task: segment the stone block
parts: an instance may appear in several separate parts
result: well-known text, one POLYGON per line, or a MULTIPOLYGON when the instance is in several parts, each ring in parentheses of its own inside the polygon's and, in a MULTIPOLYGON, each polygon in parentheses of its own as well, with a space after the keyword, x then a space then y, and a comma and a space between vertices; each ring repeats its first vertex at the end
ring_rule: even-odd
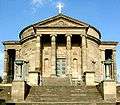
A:
POLYGON ((116 82, 113 80, 105 80, 102 82, 103 86, 102 84, 103 88, 103 96, 104 100, 116 100, 116 82))
POLYGON ((86 71, 85 73, 84 71, 85 79, 85 84, 88 86, 94 86, 95 84, 94 80, 95 82, 95 72, 91 71, 86 71))
POLYGON ((16 101, 14 102, 19 101, 23 101, 25 97, 25 83, 26 85, 25 81, 21 81, 23 80, 19 81, 21 80, 17 81, 13 81, 12 84, 12 89, 11 96, 13 97, 11 97, 13 101, 16 101))
POLYGON ((39 76, 39 72, 37 71, 30 71, 29 74, 29 85, 34 86, 40 85, 39 84, 39 80, 40 80, 39 76))

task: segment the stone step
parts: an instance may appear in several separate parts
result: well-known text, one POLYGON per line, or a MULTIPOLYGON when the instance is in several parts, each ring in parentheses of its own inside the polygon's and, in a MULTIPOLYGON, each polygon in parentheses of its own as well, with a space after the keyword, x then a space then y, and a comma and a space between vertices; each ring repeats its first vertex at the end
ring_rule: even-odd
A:
POLYGON ((49 86, 45 87, 47 86, 33 86, 31 91, 35 91, 33 92, 38 91, 42 91, 40 92, 45 91, 57 91, 55 90, 60 91, 64 91, 65 89, 65 92, 67 88, 68 91, 73 90, 71 91, 82 92, 82 91, 85 92, 83 91, 90 92, 88 91, 93 92, 98 92, 97 88, 95 87, 88 87, 90 88, 86 87, 82 88, 84 87, 79 87, 65 86, 67 87, 63 86, 65 87, 57 86, 54 87, 52 86, 47 87, 49 86))
POLYGON ((77 87, 71 86, 33 86, 35 87, 31 87, 30 92, 27 97, 26 100, 26 101, 35 102, 76 102, 85 101, 85 102, 89 100, 89 102, 91 102, 95 100, 96 101, 103 100, 101 95, 95 86, 90 87, 80 86, 75 86, 77 87))
POLYGON ((38 93, 33 93, 32 95, 28 95, 33 97, 34 95, 35 97, 37 96, 41 97, 42 96, 50 97, 50 96, 54 97, 53 96, 57 97, 58 96, 62 96, 63 97, 67 95, 68 96, 75 97, 73 96, 82 97, 90 97, 97 98, 99 95, 101 97, 100 93, 81 93, 83 94, 74 93, 70 94, 70 93, 63 94, 51 93, 40 93, 42 94, 38 93))
POLYGON ((6 105, 116 105, 116 103, 106 103, 108 102, 104 103, 97 103, 91 102, 93 103, 87 102, 25 102, 21 103, 6 103, 6 105))
POLYGON ((34 98, 30 99, 29 99, 25 101, 32 102, 78 102, 76 101, 81 102, 82 101, 87 102, 85 101, 91 102, 93 101, 100 102, 101 99, 85 98, 81 97, 83 98, 62 98, 58 97, 60 98, 54 98, 56 97, 52 98, 48 97, 50 98, 43 97, 45 98, 41 98, 37 97, 36 99, 32 99, 34 98), (88 101, 88 100, 89 100, 90 101, 88 101))
POLYGON ((71 85, 70 80, 68 77, 63 78, 53 77, 49 78, 51 77, 44 77, 42 78, 42 82, 43 84, 41 85, 46 86, 70 86, 71 85))

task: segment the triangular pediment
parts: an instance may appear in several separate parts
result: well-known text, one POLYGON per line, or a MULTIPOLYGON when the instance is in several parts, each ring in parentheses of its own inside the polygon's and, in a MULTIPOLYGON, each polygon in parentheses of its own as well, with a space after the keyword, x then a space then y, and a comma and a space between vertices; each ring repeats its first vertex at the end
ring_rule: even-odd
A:
POLYGON ((34 26, 37 27, 86 27, 89 25, 87 24, 82 22, 67 16, 63 15, 64 14, 60 14, 56 16, 45 20, 35 24, 34 26))

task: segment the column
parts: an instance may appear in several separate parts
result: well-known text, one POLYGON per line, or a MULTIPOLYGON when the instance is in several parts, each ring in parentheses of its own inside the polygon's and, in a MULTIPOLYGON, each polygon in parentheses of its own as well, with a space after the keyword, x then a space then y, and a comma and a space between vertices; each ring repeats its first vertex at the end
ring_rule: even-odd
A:
POLYGON ((113 50, 113 54, 112 56, 113 62, 112 73, 112 77, 116 82, 117 80, 117 76, 116 78, 117 74, 117 70, 116 61, 116 50, 113 50))
POLYGON ((68 75, 72 74, 71 67, 71 37, 72 35, 71 34, 67 34, 66 36, 67 38, 67 42, 66 46, 67 52, 67 70, 66 74, 68 75))
POLYGON ((52 73, 51 71, 51 76, 56 76, 56 35, 52 34, 54 35, 51 35, 51 67, 52 73))
POLYGON ((3 83, 7 83, 7 78, 8 66, 8 54, 7 50, 4 50, 4 65, 3 78, 3 83))
POLYGON ((105 67, 104 63, 105 59, 105 50, 101 49, 101 62, 102 60, 101 65, 101 74, 102 72, 101 80, 104 80, 105 78, 105 67))
POLYGON ((109 66, 111 65, 107 64, 104 66, 106 66, 105 70, 106 68, 105 73, 106 80, 110 80, 111 79, 110 76, 110 71, 109 66))
POLYGON ((86 36, 84 35, 82 35, 82 72, 85 73, 83 72, 87 71, 87 47, 86 44, 87 46, 86 41, 86 36))
MULTIPOLYGON (((19 80, 22 75, 21 72, 21 67, 17 65, 16 64, 16 63, 13 64, 15 65, 14 68, 15 66, 14 73, 14 80, 19 80)), ((16 56, 15 63, 16 61, 16 60, 20 60, 20 50, 17 49, 16 51, 16 55, 14 56, 16 56)))
POLYGON ((41 64, 40 66, 41 62, 41 35, 37 35, 36 40, 36 59, 35 66, 35 70, 41 72, 40 70, 41 68, 41 64))

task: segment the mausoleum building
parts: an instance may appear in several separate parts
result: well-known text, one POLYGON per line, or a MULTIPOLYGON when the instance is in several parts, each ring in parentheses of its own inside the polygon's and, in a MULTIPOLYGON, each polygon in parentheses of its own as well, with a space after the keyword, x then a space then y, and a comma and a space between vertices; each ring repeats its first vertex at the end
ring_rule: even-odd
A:
MULTIPOLYGON (((94 87, 99 86, 99 90, 102 95, 104 100, 115 99, 116 101, 116 80, 117 82, 116 73, 117 72, 116 65, 116 47, 119 42, 111 41, 101 41, 101 34, 98 29, 93 26, 60 13, 56 16, 47 19, 34 24, 30 25, 26 27, 20 32, 19 37, 20 39, 16 41, 3 41, 4 49, 4 62, 3 83, 5 84, 12 83, 12 87, 11 96, 14 101, 16 97, 24 100, 24 95, 16 96, 15 89, 21 90, 25 93, 24 87, 25 87, 24 83, 32 87, 56 86, 63 86, 61 87, 67 86, 71 87, 72 86, 92 86, 94 87), (16 86, 24 86, 20 88, 16 86)), ((88 105, 93 105, 92 103, 88 105)), ((109 105, 114 105, 113 103, 109 105)))
POLYGON ((89 72, 94 73, 94 82, 97 83, 105 79, 112 79, 116 81, 116 60, 115 62, 116 48, 117 42, 105 41, 101 41, 101 35, 99 31, 94 27, 88 24, 74 19, 70 17, 66 16, 62 14, 60 14, 56 16, 40 22, 36 23, 25 28, 21 31, 19 36, 21 40, 17 41, 7 41, 3 42, 3 43, 5 47, 4 70, 4 82, 9 83, 20 78, 25 80, 29 83, 27 84, 35 85, 39 85, 42 79, 47 78, 55 77, 58 78, 63 78, 70 77, 70 78, 75 80, 76 81, 82 81, 85 73, 89 72), (18 69, 20 69, 18 65, 16 64, 17 60, 21 60, 22 62, 21 68, 22 67, 21 71, 18 69))

